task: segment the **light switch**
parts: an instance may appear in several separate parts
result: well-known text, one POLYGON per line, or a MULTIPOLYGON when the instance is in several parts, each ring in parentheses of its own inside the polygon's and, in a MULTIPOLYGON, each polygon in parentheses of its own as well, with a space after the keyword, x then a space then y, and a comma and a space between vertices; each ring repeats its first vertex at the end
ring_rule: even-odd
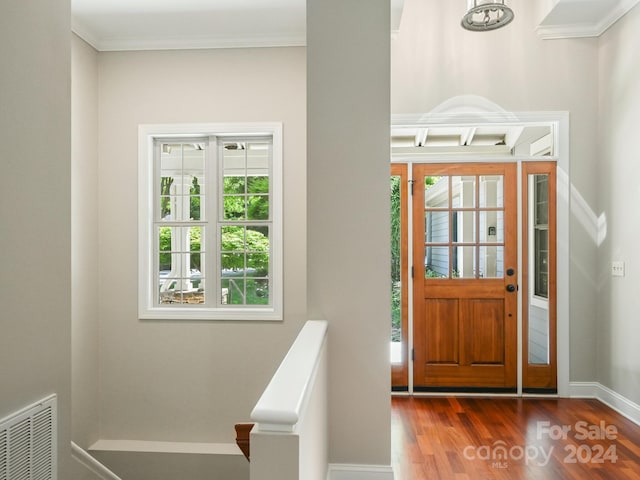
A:
POLYGON ((623 261, 615 261, 611 262, 611 275, 615 277, 624 277, 625 271, 625 266, 623 261))

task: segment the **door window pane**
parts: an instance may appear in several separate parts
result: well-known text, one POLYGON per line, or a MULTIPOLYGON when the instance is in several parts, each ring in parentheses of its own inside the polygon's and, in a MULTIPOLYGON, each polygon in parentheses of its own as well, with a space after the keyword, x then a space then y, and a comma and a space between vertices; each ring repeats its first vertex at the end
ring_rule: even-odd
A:
POLYGON ((475 207, 476 193, 475 194, 476 182, 476 176, 452 176, 452 208, 458 208, 462 207, 467 208, 471 208, 475 207))
POLYGON ((427 246, 425 249, 425 278, 447 278, 449 275, 449 247, 439 247, 427 246))
POLYGON ((425 208, 448 208, 449 204, 449 176, 428 176, 424 178, 425 186, 425 208))
POLYGON ((427 211, 425 215, 425 241, 428 243, 449 243, 449 211, 427 211))
POLYGON ((479 251, 480 256, 479 259, 480 269, 479 274, 480 278, 504 278, 504 247, 500 246, 480 246, 479 251))
POLYGON ((456 243, 476 243, 476 211, 454 211, 453 216, 454 220, 453 225, 453 236, 452 241, 456 243))
POLYGON ((504 175, 489 175, 487 176, 480 176, 480 190, 479 194, 480 208, 501 208, 504 204, 504 175))
POLYGON ((504 243, 504 212, 501 210, 491 210, 487 211, 482 211, 479 213, 480 217, 480 243, 504 243))
POLYGON ((453 247, 453 255, 452 270, 451 274, 452 278, 457 278, 464 279, 476 277, 476 247, 466 246, 459 246, 457 247, 453 247))

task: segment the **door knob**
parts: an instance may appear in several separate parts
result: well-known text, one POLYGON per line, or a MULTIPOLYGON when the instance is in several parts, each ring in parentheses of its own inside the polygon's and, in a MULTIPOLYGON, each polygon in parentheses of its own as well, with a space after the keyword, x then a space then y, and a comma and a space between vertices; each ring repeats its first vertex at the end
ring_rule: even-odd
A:
POLYGON ((515 292, 517 290, 517 286, 512 284, 508 284, 506 287, 506 290, 509 292, 515 292))

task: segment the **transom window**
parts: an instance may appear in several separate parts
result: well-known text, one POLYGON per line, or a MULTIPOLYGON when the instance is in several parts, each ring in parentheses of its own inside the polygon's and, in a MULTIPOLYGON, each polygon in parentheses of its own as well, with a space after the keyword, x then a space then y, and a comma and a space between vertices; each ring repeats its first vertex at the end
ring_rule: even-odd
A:
POLYGON ((281 127, 277 124, 260 126, 254 125, 240 127, 213 125, 173 126, 143 126, 140 130, 140 302, 140 318, 178 319, 282 319, 281 179, 281 127))

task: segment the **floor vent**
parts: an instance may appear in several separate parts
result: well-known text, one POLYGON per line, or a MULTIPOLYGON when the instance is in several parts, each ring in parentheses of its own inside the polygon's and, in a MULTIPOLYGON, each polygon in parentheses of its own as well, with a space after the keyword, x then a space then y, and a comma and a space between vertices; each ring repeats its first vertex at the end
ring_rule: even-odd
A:
POLYGON ((20 411, 0 421, 0 480, 57 480, 56 456, 57 452, 55 439, 57 426, 56 422, 57 418, 56 396, 52 395, 35 404, 20 411))

